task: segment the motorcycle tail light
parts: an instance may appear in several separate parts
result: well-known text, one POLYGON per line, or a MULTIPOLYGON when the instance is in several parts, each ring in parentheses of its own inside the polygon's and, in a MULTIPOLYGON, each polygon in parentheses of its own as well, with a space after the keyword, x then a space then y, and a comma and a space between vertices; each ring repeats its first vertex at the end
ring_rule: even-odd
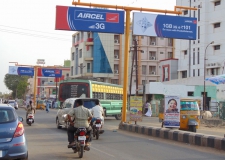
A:
POLYGON ((29 116, 29 118, 33 118, 33 116, 29 116))
POLYGON ((80 133, 80 136, 85 136, 85 132, 84 131, 80 131, 79 135, 80 133))
POLYGON ((96 120, 96 123, 101 123, 101 120, 96 120))

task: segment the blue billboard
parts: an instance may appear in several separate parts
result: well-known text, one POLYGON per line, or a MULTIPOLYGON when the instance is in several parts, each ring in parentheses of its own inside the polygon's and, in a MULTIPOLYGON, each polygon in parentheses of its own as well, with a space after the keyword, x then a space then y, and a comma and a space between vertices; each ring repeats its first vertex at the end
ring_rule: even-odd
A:
POLYGON ((135 12, 133 16, 134 20, 133 21, 133 34, 135 35, 152 36, 168 38, 183 39, 192 40, 196 40, 197 20, 196 18, 187 17, 175 16, 162 15, 152 14, 147 13, 135 12))
POLYGON ((41 71, 42 75, 40 76, 45 77, 54 77, 58 78, 62 77, 62 70, 58 69, 43 69, 41 70, 42 72, 41 71))
POLYGON ((124 32, 124 11, 114 10, 95 9, 91 8, 70 7, 66 6, 56 6, 56 24, 55 26, 56 30, 63 30, 84 31, 98 32, 109 33, 114 33, 123 34, 124 32))
POLYGON ((26 67, 11 66, 9 66, 9 74, 14 75, 29 76, 34 76, 34 68, 26 67))

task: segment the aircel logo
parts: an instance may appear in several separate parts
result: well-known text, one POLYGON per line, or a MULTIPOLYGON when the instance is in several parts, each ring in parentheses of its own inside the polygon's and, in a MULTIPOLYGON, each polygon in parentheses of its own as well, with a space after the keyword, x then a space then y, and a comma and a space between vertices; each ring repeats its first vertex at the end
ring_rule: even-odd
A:
POLYGON ((104 12, 105 13, 99 12, 89 12, 79 11, 75 11, 75 19, 85 20, 92 21, 99 21, 104 22, 115 23, 119 23, 119 15, 118 13, 114 13, 104 12))

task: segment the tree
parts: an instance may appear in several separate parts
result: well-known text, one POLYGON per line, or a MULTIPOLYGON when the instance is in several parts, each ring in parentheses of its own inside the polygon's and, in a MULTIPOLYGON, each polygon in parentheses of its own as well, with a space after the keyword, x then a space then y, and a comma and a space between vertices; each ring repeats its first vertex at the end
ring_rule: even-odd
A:
POLYGON ((24 76, 12 75, 6 74, 4 80, 4 82, 6 86, 8 89, 13 91, 12 95, 14 99, 15 98, 23 98, 24 95, 26 91, 27 85, 28 87, 27 81, 29 77, 28 76, 24 76))

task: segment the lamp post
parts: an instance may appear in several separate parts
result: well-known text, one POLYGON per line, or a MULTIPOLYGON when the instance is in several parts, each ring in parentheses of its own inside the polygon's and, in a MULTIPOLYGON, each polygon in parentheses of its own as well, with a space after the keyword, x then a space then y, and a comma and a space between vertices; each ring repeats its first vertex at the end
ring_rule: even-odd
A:
POLYGON ((207 61, 206 56, 207 48, 212 44, 215 42, 213 41, 211 42, 206 46, 204 56, 204 87, 203 100, 203 110, 206 110, 206 97, 205 92, 206 86, 205 86, 206 72, 206 59, 207 61))

